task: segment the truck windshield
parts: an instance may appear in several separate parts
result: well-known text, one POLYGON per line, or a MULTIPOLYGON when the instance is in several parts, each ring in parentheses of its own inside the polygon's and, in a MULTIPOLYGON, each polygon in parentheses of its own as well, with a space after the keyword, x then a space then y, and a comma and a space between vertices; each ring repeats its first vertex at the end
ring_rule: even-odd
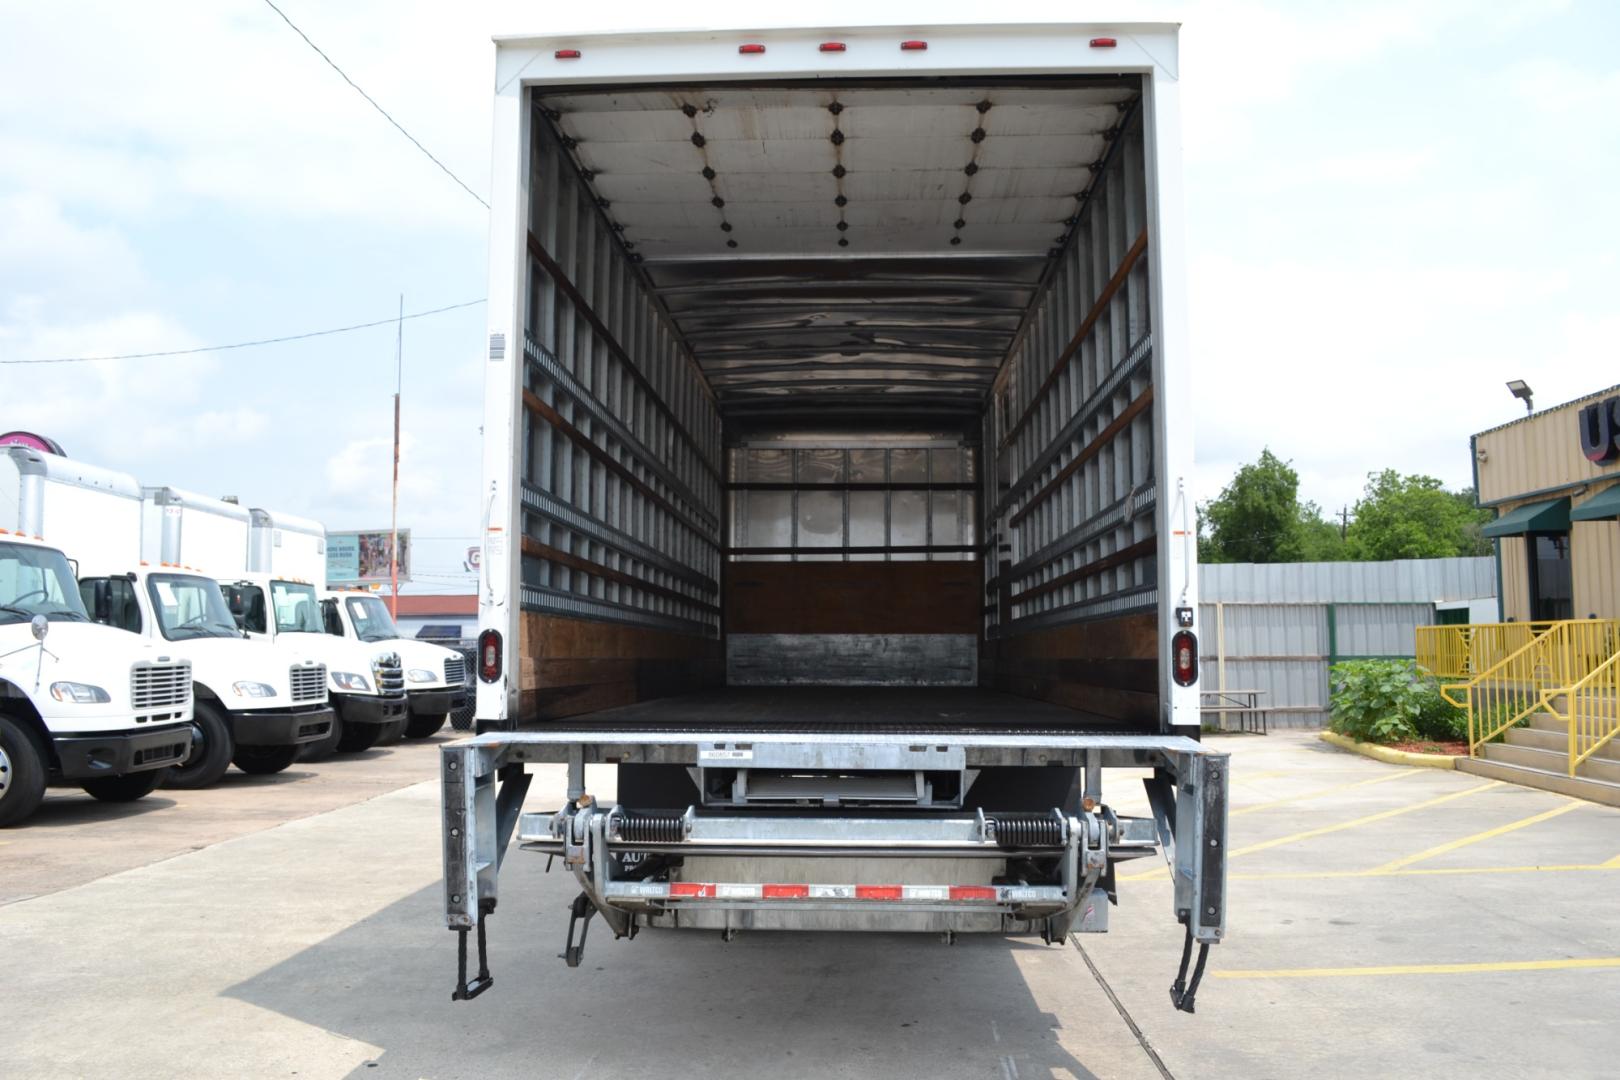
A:
POLYGON ((349 616, 354 626, 356 635, 360 640, 370 642, 395 639, 400 636, 386 605, 377 596, 359 596, 346 599, 349 616))
POLYGON ((152 605, 163 636, 168 640, 181 640, 200 637, 241 637, 236 624, 216 582, 211 579, 189 575, 154 575, 148 578, 148 589, 152 605))
POLYGON ((298 632, 323 633, 321 613, 313 585, 274 579, 270 584, 271 599, 277 633, 298 632))
POLYGON ((7 542, 0 544, 0 622, 26 622, 40 614, 53 621, 89 621, 76 581, 65 556, 57 550, 7 542))

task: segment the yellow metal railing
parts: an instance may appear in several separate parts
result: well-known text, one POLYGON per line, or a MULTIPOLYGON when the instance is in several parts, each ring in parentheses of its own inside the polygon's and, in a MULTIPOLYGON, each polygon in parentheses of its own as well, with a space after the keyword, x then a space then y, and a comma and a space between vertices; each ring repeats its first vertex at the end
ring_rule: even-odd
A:
POLYGON ((1528 643, 1553 624, 1544 622, 1510 622, 1425 626, 1417 627, 1415 659, 1419 668, 1439 678, 1467 679, 1488 669, 1528 643))
POLYGON ((1565 691, 1569 730, 1568 751, 1570 776, 1574 778, 1578 765, 1620 733, 1620 655, 1614 655, 1565 691))
MULTIPOLYGON (((1597 685, 1577 696, 1571 692, 1594 677, 1602 684, 1601 672, 1615 668, 1613 661, 1620 648, 1620 620, 1589 619, 1536 624, 1496 624, 1502 626, 1526 625, 1534 635, 1516 648, 1508 649, 1518 634, 1476 636, 1470 644, 1470 666, 1499 651, 1505 653, 1488 666, 1479 666, 1467 682, 1443 685, 1441 691, 1451 702, 1467 710, 1470 754, 1477 755, 1480 746, 1537 712, 1547 712, 1571 722, 1573 732, 1573 707, 1578 698, 1588 710, 1614 709, 1609 696, 1597 685), (1570 712, 1560 712, 1556 705, 1561 699, 1570 712)), ((1592 713, 1590 749, 1594 750, 1616 732, 1601 711, 1592 713)), ((1572 735, 1570 770, 1576 768, 1576 742, 1572 735)))

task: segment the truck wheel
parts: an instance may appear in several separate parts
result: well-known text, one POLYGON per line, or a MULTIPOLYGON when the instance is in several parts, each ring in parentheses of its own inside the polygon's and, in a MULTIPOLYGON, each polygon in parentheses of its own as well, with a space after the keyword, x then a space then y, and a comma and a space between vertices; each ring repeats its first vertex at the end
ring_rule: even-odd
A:
POLYGON ((234 747, 228 728, 214 705, 199 701, 194 703, 194 718, 192 724, 193 743, 187 757, 181 764, 171 767, 162 781, 162 787, 174 789, 195 789, 210 786, 219 781, 230 767, 234 747))
POLYGON ((285 746, 238 746, 232 760, 240 771, 253 775, 266 775, 278 773, 286 769, 298 759, 300 748, 297 744, 285 746))
POLYGON ((370 724, 344 724, 336 744, 336 749, 341 752, 352 753, 370 749, 376 744, 386 731, 388 725, 370 724))
POLYGON ((83 781, 82 786, 85 791, 99 801, 114 803, 132 802, 148 795, 164 780, 165 768, 83 781))
POLYGON ((46 768, 37 744, 28 731, 8 716, 0 715, 0 828, 18 823, 35 813, 43 799, 46 785, 46 768))
POLYGON ((337 749, 342 738, 345 726, 340 711, 335 710, 329 732, 317 740, 301 745, 298 760, 306 762, 319 762, 331 756, 337 749))
POLYGON ((408 739, 422 739, 430 737, 439 731, 448 719, 448 714, 430 715, 413 715, 407 721, 404 731, 404 737, 408 739))

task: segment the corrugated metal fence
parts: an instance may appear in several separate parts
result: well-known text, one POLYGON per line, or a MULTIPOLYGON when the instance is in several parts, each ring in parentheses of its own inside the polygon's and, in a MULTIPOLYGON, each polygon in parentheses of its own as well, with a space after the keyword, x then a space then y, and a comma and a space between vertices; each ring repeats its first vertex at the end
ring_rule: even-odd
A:
MULTIPOLYGON (((1362 563, 1220 564, 1200 566, 1202 688, 1206 691, 1259 691, 1258 703, 1274 727, 1320 727, 1328 718, 1328 666, 1341 660, 1380 657, 1412 658, 1417 626, 1435 622, 1435 604, 1496 596, 1495 563, 1488 557, 1362 563)), ((1215 722, 1216 714, 1206 714, 1206 722, 1215 722)))

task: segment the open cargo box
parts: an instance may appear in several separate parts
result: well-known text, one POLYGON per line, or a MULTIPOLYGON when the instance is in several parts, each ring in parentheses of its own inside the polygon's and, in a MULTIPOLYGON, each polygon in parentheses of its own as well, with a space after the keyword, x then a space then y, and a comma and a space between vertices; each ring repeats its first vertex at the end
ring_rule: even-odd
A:
MULTIPOLYGON (((1224 845, 1224 758, 1197 745, 1193 507, 1180 485, 1191 464, 1181 298, 1176 83, 1154 57, 1174 57, 1174 28, 1137 26, 1116 41, 1070 26, 937 30, 923 50, 891 30, 648 35, 499 43, 485 442, 486 525, 477 720, 482 739, 446 751, 447 912, 453 929, 481 928, 509 836, 563 856, 584 887, 576 919, 600 911, 618 934, 646 925, 829 927, 842 900, 782 894, 797 911, 761 910, 758 883, 761 862, 735 856, 769 849, 778 873, 811 874, 796 858, 838 833, 855 865, 928 846, 906 830, 942 828, 989 888, 1012 863, 991 837, 1061 833, 1068 870, 1043 862, 1056 903, 1000 896, 972 914, 907 894, 904 914, 850 928, 1014 929, 1060 936, 1095 885, 1112 896, 1112 864, 1178 838, 1176 908, 1192 942, 1221 937, 1223 860, 1200 851, 1224 845), (1156 769, 1147 834, 1098 807, 1103 766, 1156 769), (528 762, 568 762, 570 803, 554 816, 519 815, 528 762), (583 790, 585 762, 618 764, 618 807, 598 808, 583 790), (682 862, 745 869, 753 885, 682 886, 682 862), (1186 633, 1181 670, 1171 663, 1172 636, 1186 633)), ((961 868, 944 858, 906 864, 927 890, 961 868)))

